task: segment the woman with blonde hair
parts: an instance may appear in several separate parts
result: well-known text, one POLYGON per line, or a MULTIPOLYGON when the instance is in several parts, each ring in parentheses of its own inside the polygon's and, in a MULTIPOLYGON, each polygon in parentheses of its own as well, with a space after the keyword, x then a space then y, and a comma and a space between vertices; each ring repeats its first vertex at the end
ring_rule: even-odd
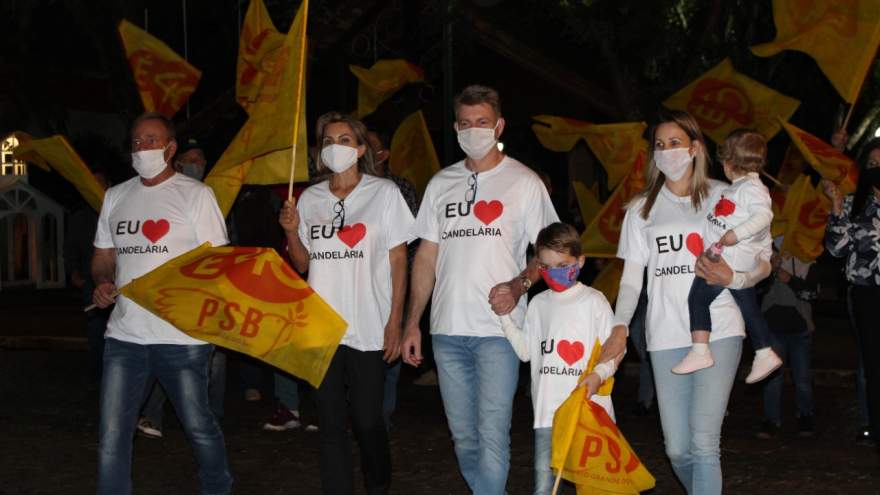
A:
POLYGON ((702 133, 694 118, 685 112, 669 111, 662 114, 649 133, 649 157, 646 188, 627 207, 617 254, 624 262, 612 336, 606 342, 601 361, 621 358, 626 344, 627 327, 636 308, 643 281, 643 272, 647 267, 648 301, 646 323, 647 347, 654 372, 659 409, 667 454, 677 477, 689 494, 709 495, 721 493, 720 434, 728 400, 740 359, 744 332, 743 318, 727 290, 718 296, 711 306, 712 320, 718 322, 712 332, 709 345, 715 357, 715 366, 684 375, 673 374, 670 369, 687 354, 691 346, 688 310, 688 296, 694 276, 701 276, 708 284, 734 288, 750 287, 770 273, 769 254, 752 273, 734 273, 723 259, 712 261, 703 256, 702 226, 711 203, 709 198, 725 184, 708 178, 709 159, 702 133))
POLYGON ((412 238, 409 232, 414 219, 397 186, 388 179, 376 177, 372 154, 368 152, 367 131, 362 122, 336 112, 329 112, 318 119, 316 133, 320 153, 317 161, 318 181, 303 192, 297 204, 287 200, 278 219, 286 234, 290 258, 296 271, 308 274, 309 285, 347 321, 348 328, 317 391, 318 413, 320 425, 320 468, 323 492, 331 495, 354 493, 352 449, 346 429, 349 419, 360 448, 365 489, 368 494, 387 494, 391 479, 391 465, 387 434, 383 418, 384 362, 392 362, 399 357, 403 307, 407 278, 406 245, 412 238))

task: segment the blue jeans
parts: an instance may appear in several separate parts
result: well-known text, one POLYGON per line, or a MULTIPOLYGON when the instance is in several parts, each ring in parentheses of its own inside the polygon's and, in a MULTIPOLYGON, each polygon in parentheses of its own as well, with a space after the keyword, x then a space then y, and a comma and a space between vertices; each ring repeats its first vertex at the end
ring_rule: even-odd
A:
MULTIPOLYGON (((752 345, 755 350, 766 348, 770 346, 770 332, 769 327, 758 303, 755 288, 731 290, 729 292, 738 306, 746 326, 752 345)), ((688 307, 690 319, 690 328, 692 332, 697 330, 712 331, 712 324, 710 314, 710 304, 726 289, 720 286, 710 285, 702 277, 695 277, 688 297, 688 307)))
MULTIPOLYGON (((226 376, 227 353, 216 348, 210 360, 209 391, 209 397, 211 409, 218 422, 222 422, 224 415, 224 407, 226 376)), ((155 426, 162 430, 164 414, 164 406, 168 396, 159 384, 158 379, 152 379, 146 389, 147 396, 140 415, 145 417, 155 426)))
MULTIPOLYGON (((812 380, 811 359, 812 355, 811 350, 812 339, 810 333, 798 334, 787 334, 771 333, 771 345, 774 350, 791 369, 794 385, 798 417, 809 416, 813 414, 812 380)), ((766 419, 778 425, 781 425, 781 400, 784 377, 783 369, 779 369, 766 382, 764 389, 764 414, 766 419)))
POLYGON ((639 367, 639 382, 637 398, 638 403, 642 405, 646 408, 650 408, 653 403, 655 394, 654 385, 654 380, 647 348, 645 321, 646 317, 647 296, 644 290, 640 296, 637 308, 631 320, 629 327, 629 336, 638 356, 640 362, 639 367))
POLYGON ((715 362, 714 366, 686 375, 676 375, 671 372, 672 367, 683 359, 690 347, 650 352, 655 377, 657 397, 666 453, 670 460, 675 473, 689 495, 717 495, 722 493, 722 474, 720 460, 721 429, 742 351, 742 338, 730 337, 709 343, 715 362))
POLYGON ((141 345, 108 338, 105 345, 101 390, 98 459, 98 494, 128 494, 132 492, 131 470, 133 437, 146 384, 151 376, 156 376, 169 395, 192 447, 199 467, 199 476, 202 494, 226 494, 231 492, 233 480, 229 470, 222 432, 209 407, 208 390, 209 359, 213 350, 213 345, 141 345))
POLYGON ((434 335, 432 339, 440 390, 460 470, 471 491, 478 495, 502 495, 505 491, 510 462, 510 432, 513 400, 518 380, 519 360, 505 337, 468 337, 441 335, 434 335))
POLYGON ((534 490, 533 495, 551 495, 555 480, 555 476, 550 466, 552 454, 552 428, 536 428, 534 431, 534 490))
POLYGON ((390 431, 392 426, 391 417, 396 407, 397 389, 401 368, 402 360, 398 360, 391 364, 386 364, 384 378, 384 387, 383 416, 387 431, 390 431))

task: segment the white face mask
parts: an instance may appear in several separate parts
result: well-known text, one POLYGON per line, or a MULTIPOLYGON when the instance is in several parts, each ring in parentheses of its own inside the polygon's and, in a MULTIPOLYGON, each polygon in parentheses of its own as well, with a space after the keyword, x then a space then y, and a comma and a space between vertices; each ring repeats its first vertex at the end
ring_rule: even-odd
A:
POLYGON ((357 153, 357 149, 349 146, 332 144, 324 147, 321 151, 321 161, 325 166, 335 173, 341 173, 348 169, 356 163, 358 158, 357 153))
POLYGON ((656 166, 664 175, 668 179, 674 182, 682 178, 687 171, 693 160, 688 148, 676 148, 674 149, 654 151, 654 161, 656 166))
POLYGON ((180 163, 180 169, 181 173, 189 177, 199 181, 203 179, 205 172, 205 167, 197 163, 180 163))
POLYGON ((472 127, 457 131, 458 143, 467 156, 475 160, 481 159, 487 155, 493 147, 497 146, 497 140, 495 137, 495 132, 500 121, 500 119, 493 128, 484 128, 472 127))
POLYGON ((152 179, 161 173, 167 166, 164 156, 165 148, 160 149, 144 150, 132 153, 132 166, 142 179, 152 179))

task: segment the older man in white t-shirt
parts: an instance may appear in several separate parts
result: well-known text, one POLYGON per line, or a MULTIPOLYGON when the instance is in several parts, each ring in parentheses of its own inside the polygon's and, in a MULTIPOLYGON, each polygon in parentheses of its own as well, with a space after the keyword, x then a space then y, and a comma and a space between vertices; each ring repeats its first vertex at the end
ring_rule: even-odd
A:
POLYGON ((212 191, 202 183, 176 172, 169 163, 176 150, 173 124, 161 114, 147 113, 136 119, 131 129, 132 165, 139 175, 108 190, 99 217, 92 268, 95 283, 94 302, 101 308, 116 304, 107 326, 100 405, 98 494, 128 494, 132 492, 131 471, 133 437, 145 386, 154 375, 170 398, 191 444, 198 464, 202 493, 221 494, 231 493, 232 484, 222 432, 211 411, 208 398, 208 369, 213 346, 190 337, 129 299, 116 293, 118 288, 205 242, 218 246, 228 244, 224 221, 212 191))
POLYGON ((513 398, 517 383, 519 362, 504 334, 497 314, 511 313, 516 324, 522 326, 526 300, 521 297, 539 276, 535 265, 526 266, 526 250, 543 227, 558 220, 543 182, 532 170, 498 150, 497 141, 504 128, 497 91, 483 86, 468 86, 455 100, 457 138, 467 158, 438 172, 428 184, 414 227, 414 235, 422 239, 413 264, 410 299, 402 350, 404 361, 417 367, 422 361, 419 321, 432 291, 431 334, 441 393, 460 469, 472 492, 482 495, 500 495, 505 491, 510 459, 510 428, 513 398))

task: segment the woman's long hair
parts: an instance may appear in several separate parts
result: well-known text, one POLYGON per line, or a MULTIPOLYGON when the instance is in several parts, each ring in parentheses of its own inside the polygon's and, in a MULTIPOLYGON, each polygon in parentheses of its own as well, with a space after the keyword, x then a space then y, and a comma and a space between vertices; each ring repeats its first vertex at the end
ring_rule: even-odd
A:
POLYGON ((645 197, 645 201, 640 213, 642 218, 647 219, 666 178, 664 174, 658 169, 654 161, 654 145, 656 137, 656 131, 659 126, 666 123, 673 123, 683 130, 693 143, 700 143, 696 150, 690 187, 691 202, 695 211, 699 211, 703 202, 708 194, 709 185, 708 178, 708 169, 710 160, 702 132, 696 121, 689 113, 682 111, 665 109, 660 112, 658 120, 648 131, 648 167, 646 173, 646 187, 635 197, 635 201, 645 197))
POLYGON ((856 162, 859 173, 859 177, 853 199, 850 215, 850 219, 854 221, 863 213, 864 207, 869 194, 871 194, 872 185, 865 179, 864 171, 866 170, 871 152, 880 148, 880 138, 873 138, 863 146, 857 158, 856 162))
POLYGON ((373 156, 367 137, 367 128, 361 121, 354 118, 335 111, 331 111, 319 117, 316 124, 316 142, 318 150, 316 161, 316 168, 318 176, 314 179, 316 183, 328 177, 334 173, 323 162, 321 156, 321 151, 324 147, 323 142, 325 135, 325 131, 327 126, 334 123, 344 123, 349 126, 359 146, 363 144, 367 148, 363 156, 359 157, 357 161, 357 166, 362 173, 378 176, 373 156))

